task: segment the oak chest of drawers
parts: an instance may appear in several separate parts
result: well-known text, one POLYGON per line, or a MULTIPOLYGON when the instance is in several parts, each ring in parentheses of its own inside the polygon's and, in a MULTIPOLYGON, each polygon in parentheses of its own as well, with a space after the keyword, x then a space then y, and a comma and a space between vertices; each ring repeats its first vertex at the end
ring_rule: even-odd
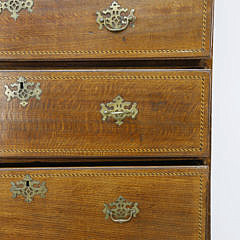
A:
POLYGON ((192 240, 210 240, 210 177, 211 155, 211 89, 213 0, 151 0, 147 1, 67 0, 58 1, 48 0, 0 0, 0 107, 1 111, 0 126, 0 207, 0 239, 82 239, 192 240))

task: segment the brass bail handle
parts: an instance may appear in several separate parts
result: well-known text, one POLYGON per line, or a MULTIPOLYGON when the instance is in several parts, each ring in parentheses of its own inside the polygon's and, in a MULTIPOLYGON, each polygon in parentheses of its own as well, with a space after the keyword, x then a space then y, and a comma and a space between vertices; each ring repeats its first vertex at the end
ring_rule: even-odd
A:
POLYGON ((96 21, 99 25, 99 26, 100 31, 104 26, 108 31, 113 32, 119 32, 125 30, 129 25, 133 27, 136 20, 136 18, 134 15, 135 10, 133 9, 129 10, 120 6, 117 1, 113 1, 111 5, 106 9, 101 11, 97 11, 96 13, 97 17, 96 21))
POLYGON ((131 209, 130 212, 129 218, 125 219, 114 219, 113 214, 114 213, 110 212, 110 216, 112 221, 114 222, 121 223, 125 223, 130 221, 133 217, 134 213, 136 213, 134 209, 131 209))
POLYGON ((108 219, 110 216, 110 218, 113 222, 120 223, 124 223, 128 222, 132 220, 132 218, 136 217, 137 215, 140 211, 138 207, 138 203, 136 202, 130 202, 121 196, 116 200, 116 201, 109 204, 104 203, 104 208, 103 212, 105 215, 105 219, 108 219))
POLYGON ((127 102, 119 95, 112 100, 114 101, 105 104, 103 103, 100 105, 101 107, 100 113, 102 114, 102 120, 105 121, 109 118, 113 118, 118 126, 122 125, 125 118, 132 117, 130 118, 135 119, 138 113, 137 104, 138 103, 127 102))

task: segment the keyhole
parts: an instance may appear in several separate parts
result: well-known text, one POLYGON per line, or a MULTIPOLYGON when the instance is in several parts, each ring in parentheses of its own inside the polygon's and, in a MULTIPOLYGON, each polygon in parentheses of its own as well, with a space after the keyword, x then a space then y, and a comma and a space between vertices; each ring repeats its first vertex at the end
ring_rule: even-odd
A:
POLYGON ((24 87, 23 82, 20 82, 20 89, 23 89, 24 87))
POLYGON ((26 186, 29 187, 29 181, 26 181, 26 186))

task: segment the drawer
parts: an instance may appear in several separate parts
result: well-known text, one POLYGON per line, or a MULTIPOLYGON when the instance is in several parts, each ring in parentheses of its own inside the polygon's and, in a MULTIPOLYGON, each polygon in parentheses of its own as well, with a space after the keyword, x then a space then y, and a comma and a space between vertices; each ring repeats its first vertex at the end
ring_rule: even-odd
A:
POLYGON ((45 0, 28 0, 25 6, 22 5, 25 0, 19 0, 18 12, 14 11, 14 1, 4 1, 6 3, 0 3, 0 59, 23 60, 45 60, 49 59, 53 60, 66 59, 125 59, 148 58, 196 57, 200 58, 209 56, 211 52, 211 38, 212 0, 150 0, 146 1, 140 0, 120 0, 118 2, 111 0, 70 0, 53 1, 45 0))
POLYGON ((78 239, 111 240, 119 239, 144 240, 148 239, 155 240, 163 239, 174 240, 204 240, 207 229, 206 222, 207 211, 208 167, 162 168, 137 168, 96 168, 34 169, 0 169, 0 195, 1 209, 0 218, 1 226, 0 230, 1 240, 20 239, 78 239))
POLYGON ((209 85, 210 71, 167 71, 129 70, 109 71, 0 71, 0 110, 1 114, 0 123, 0 157, 38 157, 42 156, 49 157, 55 156, 59 157, 68 156, 80 157, 117 156, 178 156, 182 157, 189 156, 208 156, 209 150, 209 85))

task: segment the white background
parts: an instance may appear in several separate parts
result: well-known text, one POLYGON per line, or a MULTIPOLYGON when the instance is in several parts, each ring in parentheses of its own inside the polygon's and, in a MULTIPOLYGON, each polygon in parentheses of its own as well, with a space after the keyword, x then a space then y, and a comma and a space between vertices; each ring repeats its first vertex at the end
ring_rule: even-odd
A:
POLYGON ((212 232, 212 240, 240 240, 240 0, 215 0, 214 60, 213 98, 212 155, 212 232))

